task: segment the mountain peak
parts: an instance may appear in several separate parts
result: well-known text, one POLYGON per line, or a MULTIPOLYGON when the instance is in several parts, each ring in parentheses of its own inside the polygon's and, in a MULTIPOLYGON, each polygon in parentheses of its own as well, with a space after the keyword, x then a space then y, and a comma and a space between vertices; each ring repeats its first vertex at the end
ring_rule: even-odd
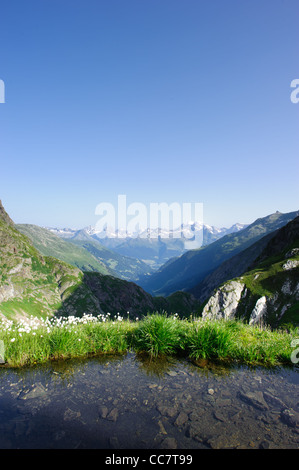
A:
POLYGON ((5 210, 2 204, 2 202, 0 199, 0 219, 2 219, 5 223, 9 225, 14 226, 14 223, 5 210))

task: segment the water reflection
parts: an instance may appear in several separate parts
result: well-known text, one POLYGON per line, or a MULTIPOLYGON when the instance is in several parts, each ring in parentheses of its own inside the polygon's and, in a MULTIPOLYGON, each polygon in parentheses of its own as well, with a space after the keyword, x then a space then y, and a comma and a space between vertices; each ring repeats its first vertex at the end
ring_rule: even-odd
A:
POLYGON ((298 448, 299 426, 299 368, 251 368, 230 364, 212 363, 208 361, 193 363, 182 358, 151 358, 147 355, 129 353, 122 356, 102 356, 86 360, 56 361, 44 366, 18 370, 0 369, 0 448, 106 448, 143 449, 176 448, 180 449, 217 448, 298 448))
POLYGON ((166 356, 162 356, 158 358, 149 356, 148 354, 139 353, 141 354, 136 354, 135 358, 135 362, 138 366, 139 370, 143 372, 148 376, 154 376, 158 378, 163 378, 167 374, 171 374, 171 372, 176 365, 178 361, 173 358, 166 356))

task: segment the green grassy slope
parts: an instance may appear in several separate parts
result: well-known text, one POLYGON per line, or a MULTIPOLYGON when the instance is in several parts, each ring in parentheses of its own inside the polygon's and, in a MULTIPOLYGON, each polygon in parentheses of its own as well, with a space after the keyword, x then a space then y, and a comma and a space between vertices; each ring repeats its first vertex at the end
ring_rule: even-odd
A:
POLYGON ((199 283, 207 276, 225 261, 241 252, 271 232, 279 229, 297 216, 298 212, 284 214, 277 212, 266 217, 258 219, 241 231, 227 235, 213 243, 209 245, 196 250, 189 251, 173 262, 162 268, 157 272, 140 280, 139 283, 145 290, 155 295, 168 295, 179 290, 190 290, 199 283))
POLYGON ((14 227, 29 238, 34 246, 45 256, 53 256, 58 259, 77 267, 83 271, 94 271, 106 274, 116 275, 113 270, 108 268, 105 264, 95 257, 88 251, 82 247, 74 244, 69 243, 52 233, 48 230, 35 225, 27 224, 19 224, 14 227))
POLYGON ((80 239, 74 238, 70 239, 66 239, 66 242, 85 250, 90 253, 93 257, 105 265, 110 272, 114 272, 116 276, 129 281, 135 281, 142 275, 151 273, 152 271, 148 265, 140 260, 135 258, 124 256, 105 247, 98 241, 87 235, 84 239, 80 239))
POLYGON ((52 313, 61 306, 62 296, 70 286, 76 286, 81 284, 83 273, 74 267, 50 257, 44 257, 31 243, 30 239, 15 229, 14 225, 6 223, 4 219, 0 217, 0 311, 4 316, 12 317, 20 314, 20 316, 33 314, 39 316, 45 316, 52 313))

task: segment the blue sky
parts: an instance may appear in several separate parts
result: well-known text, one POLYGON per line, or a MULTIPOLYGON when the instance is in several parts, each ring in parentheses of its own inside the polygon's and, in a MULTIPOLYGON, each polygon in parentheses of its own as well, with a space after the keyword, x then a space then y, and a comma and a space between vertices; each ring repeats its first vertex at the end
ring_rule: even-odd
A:
POLYGON ((298 209, 299 104, 290 102, 291 80, 298 78, 299 0, 2 0, 0 15, 0 77, 5 83, 5 104, 0 104, 0 198, 15 222, 51 226, 70 226, 79 228, 96 222, 95 208, 101 201, 116 204, 118 194, 126 194, 128 203, 173 202, 200 202, 204 208, 204 222, 218 226, 229 226, 236 222, 248 223, 275 211, 288 212, 298 209))

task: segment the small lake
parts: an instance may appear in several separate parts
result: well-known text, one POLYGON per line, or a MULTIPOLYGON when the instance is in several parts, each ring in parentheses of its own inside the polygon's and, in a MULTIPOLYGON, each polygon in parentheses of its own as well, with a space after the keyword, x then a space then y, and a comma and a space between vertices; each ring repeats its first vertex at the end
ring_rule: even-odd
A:
POLYGON ((237 367, 226 367, 203 363, 195 365, 184 359, 166 358, 155 360, 129 353, 125 355, 76 361, 52 362, 46 366, 19 370, 0 368, 0 448, 87 449, 248 449, 264 448, 299 449, 299 367, 274 369, 237 367))

